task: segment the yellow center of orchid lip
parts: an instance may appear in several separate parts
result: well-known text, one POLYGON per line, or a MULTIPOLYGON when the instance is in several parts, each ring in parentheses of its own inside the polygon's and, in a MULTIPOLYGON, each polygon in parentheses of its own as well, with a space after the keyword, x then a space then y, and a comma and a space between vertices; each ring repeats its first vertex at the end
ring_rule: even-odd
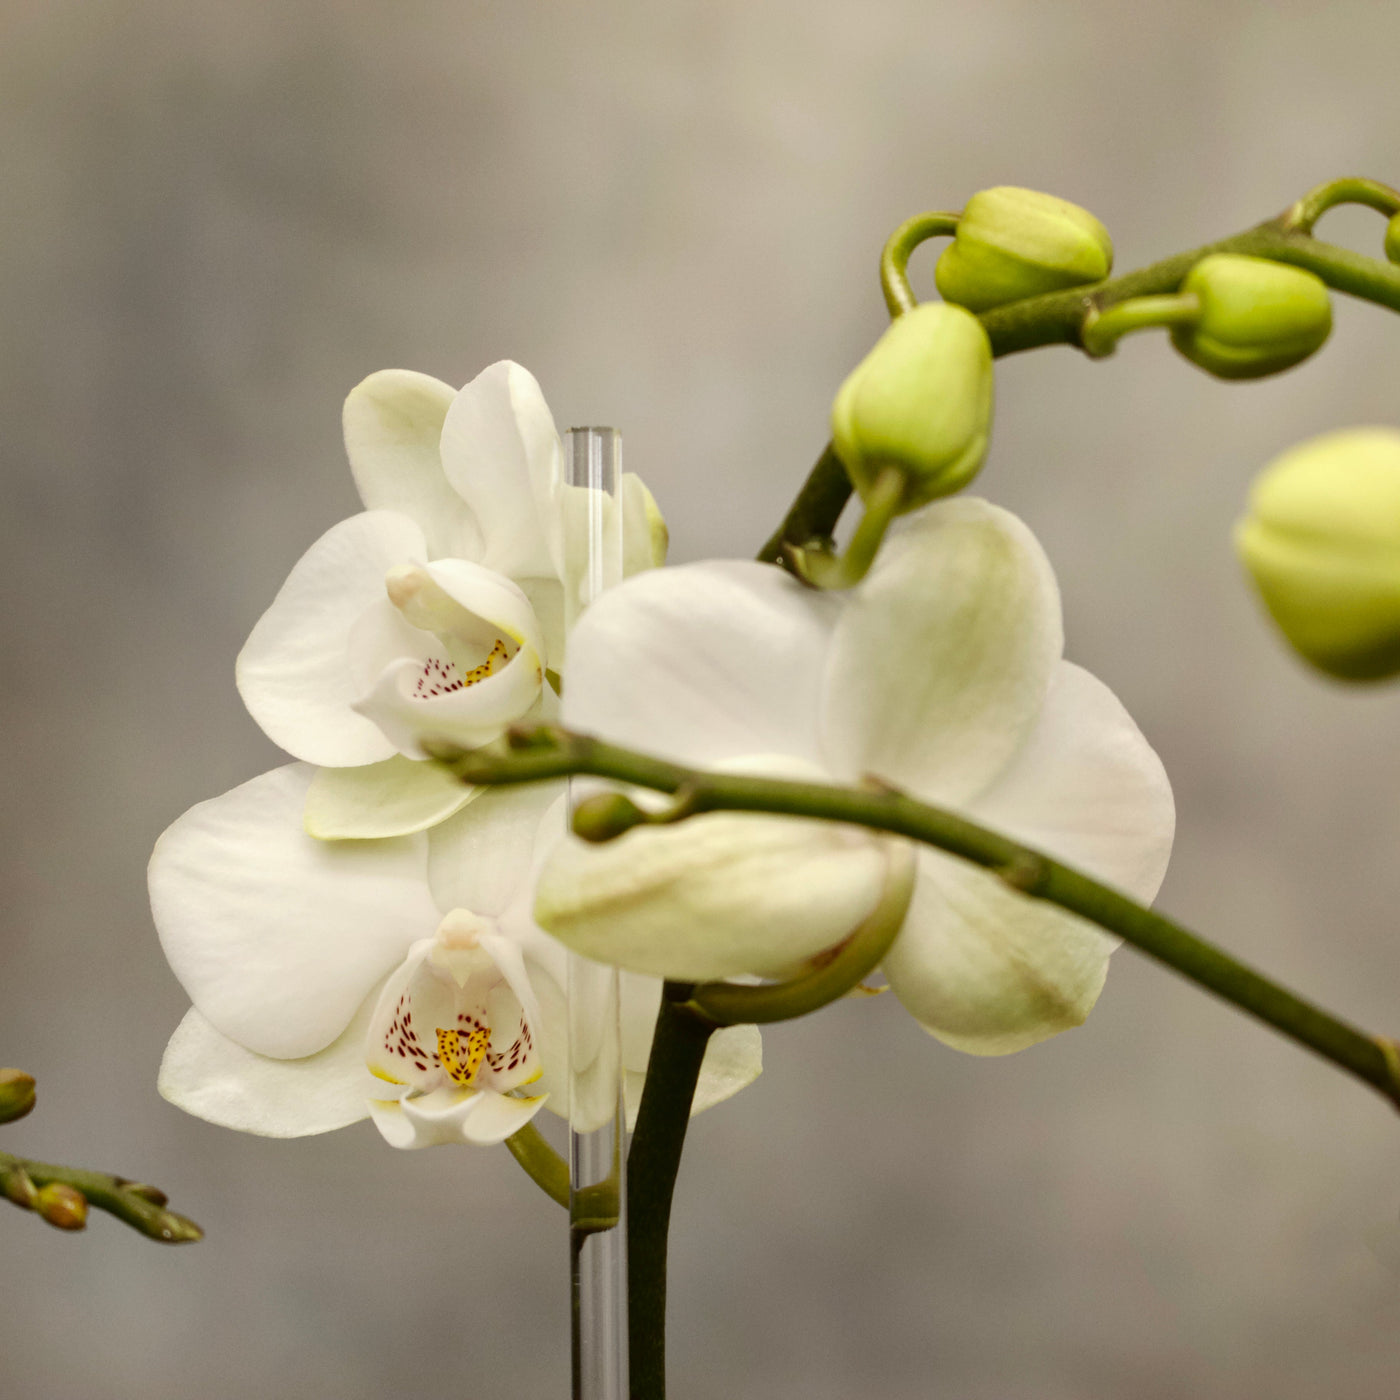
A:
POLYGON ((452 1080, 460 1086, 469 1087, 473 1085, 490 1043, 490 1029, 477 1027, 467 1031, 439 1028, 436 1033, 439 1059, 443 1068, 452 1080))

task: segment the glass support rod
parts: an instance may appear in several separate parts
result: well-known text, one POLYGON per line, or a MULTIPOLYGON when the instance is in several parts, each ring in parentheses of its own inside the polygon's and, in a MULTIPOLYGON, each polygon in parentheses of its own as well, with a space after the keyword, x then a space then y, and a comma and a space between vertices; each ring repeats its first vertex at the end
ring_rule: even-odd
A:
MULTIPOLYGON (((617 971, 571 954, 568 961, 570 1236, 573 1400, 626 1400, 628 1392, 628 1341, 625 1188, 626 1136, 621 1048, 620 981, 617 971)), ((561 500, 566 630, 599 593, 621 580, 623 568, 623 515, 620 434, 612 428, 574 428, 567 432, 561 500)), ((579 779, 569 780, 571 811, 579 779)))

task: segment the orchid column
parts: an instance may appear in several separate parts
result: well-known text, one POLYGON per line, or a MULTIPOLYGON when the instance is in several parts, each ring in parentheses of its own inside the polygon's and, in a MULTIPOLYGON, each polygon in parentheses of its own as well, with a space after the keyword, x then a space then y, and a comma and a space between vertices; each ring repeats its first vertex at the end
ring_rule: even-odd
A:
MULTIPOLYGON (((619 976, 616 970, 570 954, 568 970, 570 1175, 570 1228, 573 1400, 624 1400, 628 1392, 627 1267, 625 1200, 625 1112, 623 1107, 619 976)), ((603 591, 623 578, 623 523, 620 433, 610 428, 575 428, 566 434, 564 508, 564 567, 566 627, 603 591)))

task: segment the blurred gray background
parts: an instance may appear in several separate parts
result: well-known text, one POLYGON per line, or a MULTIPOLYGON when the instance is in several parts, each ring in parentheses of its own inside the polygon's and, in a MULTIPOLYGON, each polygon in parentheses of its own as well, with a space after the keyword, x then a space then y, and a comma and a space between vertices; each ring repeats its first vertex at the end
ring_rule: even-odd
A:
MULTIPOLYGON (((292 1144, 243 1138, 183 1116, 154 1093, 160 1051, 186 1005, 149 927, 142 872, 153 838, 183 809, 281 761, 241 708, 231 677, 235 651, 305 546, 356 506, 338 435, 342 395, 370 370, 404 364, 459 383, 507 355, 537 374, 560 423, 613 421, 670 517, 676 560, 753 552, 821 446, 832 391, 883 326, 875 257, 896 221, 995 183, 1027 183, 1085 203, 1111 226, 1123 269, 1250 224, 1339 173, 1400 179, 1400 12, 1393 5, 902 0, 590 4, 7 0, 0 8, 0 542, 4 801, 0 869, 0 1059, 40 1074, 41 1109, 0 1139, 15 1151, 113 1168, 159 1182, 209 1230, 204 1245, 167 1251, 101 1218, 67 1238, 16 1212, 1 1216, 0 1391, 19 1400, 563 1396, 568 1384, 564 1223, 502 1151, 396 1154, 367 1126, 292 1144)), ((673 1390, 676 1397, 1225 1400, 1380 1400, 1400 1392, 1400 1123, 1375 1096, 1123 949, 1088 1026, 1009 1061, 975 1062, 928 1041, 893 1001, 844 1006, 766 1037, 768 1072, 739 1099, 697 1122, 681 1181, 673 1247, 673 1390)), ((1163 907, 1361 1024, 1400 1031, 1400 692, 1349 692, 1308 675, 1278 645, 1242 584, 1228 536, 1252 473, 1287 443, 1336 426, 1399 421, 1400 321, 1345 303, 1326 354, 1280 381, 1226 388, 1144 336, 1099 366, 1060 350, 1003 362, 994 450, 979 489, 1028 519, 1059 568, 1072 656, 1112 684, 1167 762, 1181 819, 1163 907)), ((1329 215, 1323 233, 1379 252, 1379 218, 1329 215)))

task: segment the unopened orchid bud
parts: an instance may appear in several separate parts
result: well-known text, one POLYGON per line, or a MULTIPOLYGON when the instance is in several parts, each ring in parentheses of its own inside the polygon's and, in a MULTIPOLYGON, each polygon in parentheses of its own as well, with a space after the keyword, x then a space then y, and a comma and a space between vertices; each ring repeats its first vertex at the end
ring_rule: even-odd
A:
POLYGON ((39 1189, 34 1208, 45 1221, 56 1228, 71 1231, 83 1230, 87 1224, 88 1202, 82 1192, 71 1186, 60 1182, 50 1182, 39 1189))
POLYGON ((935 268, 935 282, 944 299, 978 312, 1030 297, 1096 282, 1108 276, 1113 262, 1112 241, 1106 229, 1092 214, 1077 205, 1042 192, 1014 187, 997 187, 974 194, 960 216, 953 242, 945 249, 935 268))
POLYGON ((841 387, 832 408, 833 443, 857 491, 867 500, 884 469, 895 467, 907 478, 899 509, 908 510, 964 487, 979 471, 988 448, 993 396, 993 372, 990 342, 978 319, 962 307, 937 302, 921 304, 897 318, 841 387))
POLYGON ((1393 263, 1400 263, 1400 214, 1396 214, 1388 222, 1384 243, 1385 254, 1388 260, 1393 263))
POLYGON ((0 1068, 0 1123, 12 1122, 24 1117, 33 1109, 35 1102, 35 1079, 26 1072, 12 1068, 0 1068))
POLYGON ((1315 666, 1331 675, 1350 680, 1378 679, 1400 672, 1400 432, 1387 427, 1334 432, 1305 442, 1280 456, 1257 478, 1251 490, 1247 515, 1236 528, 1236 545, 1271 615, 1295 650, 1315 666))
POLYGON ((595 844, 609 841, 648 821, 648 816, 636 803, 620 792, 602 792, 586 798, 575 807, 572 820, 573 831, 582 839, 595 844))
POLYGON ((1220 253, 1206 256, 1190 270, 1180 287, 1181 294, 1194 294, 1199 303, 1199 315, 1190 323, 1174 325, 1171 334, 1174 346, 1191 361, 1222 379, 1247 379, 1277 373, 1299 363, 1320 348, 1330 332, 1332 321, 1330 298, 1325 283, 1309 271, 1265 259, 1236 254, 1220 253))

